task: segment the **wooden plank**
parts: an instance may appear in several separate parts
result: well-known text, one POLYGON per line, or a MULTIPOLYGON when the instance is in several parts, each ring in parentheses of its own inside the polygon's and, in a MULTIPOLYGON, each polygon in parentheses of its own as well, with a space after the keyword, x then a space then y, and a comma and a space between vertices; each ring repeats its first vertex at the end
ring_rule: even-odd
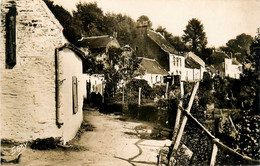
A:
POLYGON ((211 158, 210 162, 210 166, 214 166, 216 162, 216 155, 217 157, 218 148, 216 144, 214 142, 213 146, 211 158))
POLYGON ((78 81, 77 83, 77 78, 78 77, 74 76, 72 78, 72 87, 73 101, 73 112, 75 115, 78 111, 78 87, 77 89, 78 85, 77 87, 78 81))
POLYGON ((138 106, 140 106, 141 102, 141 87, 139 87, 139 93, 138 102, 138 106))
POLYGON ((165 98, 168 99, 168 94, 169 82, 167 82, 166 87, 166 89, 165 98))
MULTIPOLYGON (((184 116, 179 130, 178 133, 176 140, 173 147, 173 153, 175 150, 176 152, 178 148, 183 134, 184 129, 186 125, 187 121, 188 118, 185 116, 184 116)), ((188 112, 190 112, 195 96, 199 86, 199 82, 196 82, 193 89, 192 94, 189 101, 188 106, 186 110, 188 112)))
MULTIPOLYGON (((180 107, 178 107, 176 115, 175 123, 173 132, 172 141, 174 144, 177 135, 180 123, 181 113, 180 107)), ((183 82, 181 81, 180 83, 181 97, 179 104, 179 106, 183 107, 181 106, 183 105, 184 89, 183 82)))

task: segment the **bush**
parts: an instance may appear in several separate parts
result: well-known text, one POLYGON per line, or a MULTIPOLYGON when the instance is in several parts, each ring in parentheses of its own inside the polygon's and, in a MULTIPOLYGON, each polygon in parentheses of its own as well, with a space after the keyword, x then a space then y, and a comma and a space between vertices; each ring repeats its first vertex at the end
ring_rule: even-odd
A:
POLYGON ((122 104, 114 103, 103 103, 105 104, 101 104, 97 107, 99 108, 99 112, 104 113, 122 113, 123 107, 123 105, 122 104))

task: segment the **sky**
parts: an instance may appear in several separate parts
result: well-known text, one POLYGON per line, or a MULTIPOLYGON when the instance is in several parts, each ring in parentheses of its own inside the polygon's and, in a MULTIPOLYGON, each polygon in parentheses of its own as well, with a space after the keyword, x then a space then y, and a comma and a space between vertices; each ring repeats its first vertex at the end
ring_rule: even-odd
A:
POLYGON ((204 30, 208 39, 208 47, 215 47, 224 46, 228 40, 233 39, 238 35, 245 33, 254 37, 256 34, 257 28, 260 28, 260 0, 54 0, 55 4, 61 5, 67 10, 71 11, 76 9, 75 4, 79 2, 92 2, 96 1, 98 5, 105 13, 110 12, 126 14, 136 20, 137 20, 140 15, 147 15, 153 24, 153 28, 156 28, 160 25, 175 36, 182 36, 184 32, 183 31, 191 18, 198 18, 204 26, 204 30))

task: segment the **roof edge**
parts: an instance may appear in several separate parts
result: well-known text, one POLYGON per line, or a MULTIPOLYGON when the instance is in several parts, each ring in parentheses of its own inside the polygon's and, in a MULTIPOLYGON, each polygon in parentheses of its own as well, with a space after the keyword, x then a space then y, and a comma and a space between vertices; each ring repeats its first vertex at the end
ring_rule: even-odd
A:
POLYGON ((72 50, 74 52, 82 59, 87 59, 87 58, 86 54, 74 45, 70 43, 65 43, 65 44, 61 46, 56 48, 59 52, 60 51, 64 49, 64 48, 68 48, 72 50))

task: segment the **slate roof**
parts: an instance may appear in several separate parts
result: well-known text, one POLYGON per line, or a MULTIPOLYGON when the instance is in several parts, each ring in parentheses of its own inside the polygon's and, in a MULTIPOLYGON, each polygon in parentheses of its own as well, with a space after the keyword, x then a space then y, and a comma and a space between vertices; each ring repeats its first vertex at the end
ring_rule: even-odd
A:
POLYGON ((88 37, 83 37, 76 42, 75 45, 79 47, 88 47, 89 49, 106 48, 109 43, 113 40, 114 40, 113 37, 106 35, 102 36, 98 36, 88 37))
POLYGON ((150 74, 157 74, 168 75, 168 72, 154 59, 145 58, 141 58, 142 60, 140 64, 141 68, 145 70, 145 73, 150 74))
POLYGON ((147 32, 147 36, 157 44, 160 48, 166 52, 171 53, 178 54, 178 52, 173 48, 174 47, 170 45, 163 36, 159 33, 148 29, 147 32))
POLYGON ((205 62, 199 57, 193 53, 191 52, 189 52, 184 55, 185 57, 186 66, 187 65, 190 67, 200 68, 201 66, 204 67, 205 67, 205 62))

